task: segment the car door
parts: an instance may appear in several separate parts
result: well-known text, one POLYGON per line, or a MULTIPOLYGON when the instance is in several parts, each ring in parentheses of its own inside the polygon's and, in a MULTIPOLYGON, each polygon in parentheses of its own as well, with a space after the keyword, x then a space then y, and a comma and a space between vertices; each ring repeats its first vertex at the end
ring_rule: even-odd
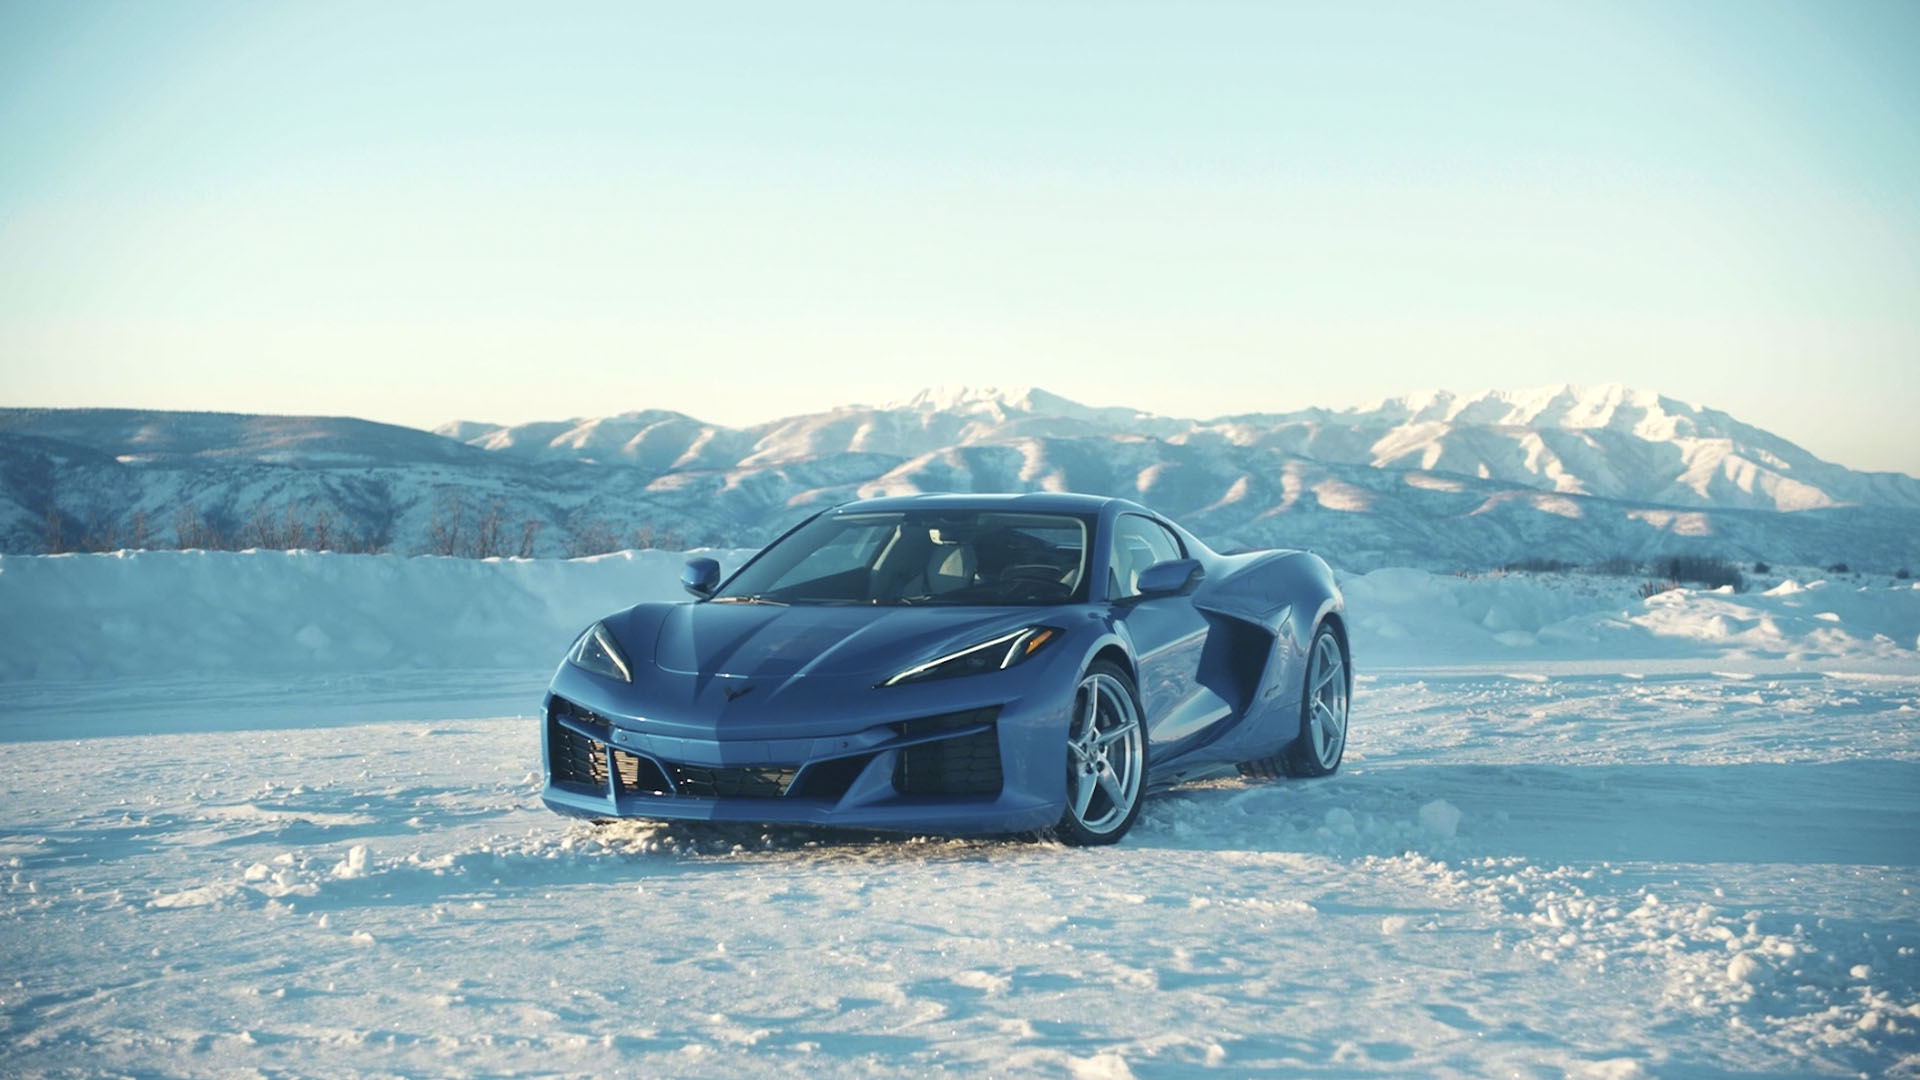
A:
POLYGON ((1128 513, 1116 518, 1109 558, 1108 594, 1133 643, 1139 671, 1139 689, 1150 741, 1157 756, 1173 755, 1223 717, 1223 703, 1199 685, 1198 676, 1209 623, 1184 594, 1142 598, 1137 587, 1138 574, 1156 563, 1185 557, 1184 549, 1174 533, 1147 516, 1128 513))

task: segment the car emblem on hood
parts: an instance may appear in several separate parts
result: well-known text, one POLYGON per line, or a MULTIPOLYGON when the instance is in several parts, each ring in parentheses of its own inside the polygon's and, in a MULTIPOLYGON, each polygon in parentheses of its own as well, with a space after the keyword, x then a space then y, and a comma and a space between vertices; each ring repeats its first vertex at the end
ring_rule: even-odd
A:
POLYGON ((746 684, 737 688, 729 687, 723 687, 723 692, 729 702, 733 701, 754 689, 753 684, 746 684))

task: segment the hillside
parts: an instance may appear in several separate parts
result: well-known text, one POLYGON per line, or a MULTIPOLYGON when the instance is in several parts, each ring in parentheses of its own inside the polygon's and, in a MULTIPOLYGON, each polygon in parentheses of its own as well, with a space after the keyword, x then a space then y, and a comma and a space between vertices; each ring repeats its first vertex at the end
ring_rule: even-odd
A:
POLYGON ((0 549, 16 552, 174 541, 187 506, 202 544, 312 547, 315 517, 362 548, 565 556, 661 542, 757 546, 817 507, 862 496, 927 491, 1071 490, 1129 496, 1180 518, 1221 548, 1287 546, 1316 548, 1344 567, 1478 568, 1531 556, 1580 562, 1685 551, 1745 559, 1894 568, 1920 561, 1920 480, 1849 470, 1722 412, 1619 386, 1409 395, 1358 408, 1187 420, 1118 407, 1090 407, 1038 389, 935 389, 883 406, 851 406, 734 429, 662 409, 510 426, 458 420, 432 433, 353 419, 88 410, 0 410, 0 549))

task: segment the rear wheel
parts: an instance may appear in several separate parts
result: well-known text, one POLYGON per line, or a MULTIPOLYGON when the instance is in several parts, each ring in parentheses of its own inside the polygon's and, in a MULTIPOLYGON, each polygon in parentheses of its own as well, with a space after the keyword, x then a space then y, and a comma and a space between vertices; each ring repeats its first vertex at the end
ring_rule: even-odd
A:
POLYGON ((1292 777, 1320 777, 1336 772, 1343 757, 1348 727, 1350 683, 1345 653, 1335 632, 1324 623, 1317 629, 1308 653, 1308 663, 1302 691, 1301 730, 1295 741, 1277 755, 1238 766, 1243 776, 1269 778, 1280 775, 1292 777))
POLYGON ((1091 665, 1076 690, 1066 747, 1067 805, 1054 833, 1059 840, 1072 845, 1108 844, 1119 840, 1133 824, 1141 807, 1146 771, 1146 743, 1140 707, 1132 680, 1124 670, 1104 660, 1091 665))

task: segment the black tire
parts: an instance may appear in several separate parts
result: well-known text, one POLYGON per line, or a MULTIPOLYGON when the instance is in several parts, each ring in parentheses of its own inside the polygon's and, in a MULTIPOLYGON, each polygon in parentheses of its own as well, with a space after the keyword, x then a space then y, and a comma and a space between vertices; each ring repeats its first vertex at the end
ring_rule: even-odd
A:
POLYGON ((1122 668, 1108 661, 1095 661, 1082 676, 1076 693, 1064 751, 1068 802, 1052 833, 1057 840, 1073 846, 1089 846, 1115 843, 1125 835, 1137 819, 1145 798, 1148 761, 1144 717, 1133 678, 1122 668), (1095 733, 1108 737, 1096 745, 1086 734, 1083 718, 1087 694, 1093 695, 1095 733), (1131 797, 1124 807, 1109 794, 1116 788, 1131 797), (1103 767, 1112 779, 1111 785, 1099 779, 1103 767))
POLYGON ((1343 758, 1347 734, 1351 681, 1347 653, 1334 629, 1324 623, 1317 628, 1307 653, 1307 669, 1303 677, 1300 733, 1292 743, 1275 755, 1237 765, 1242 776, 1261 779, 1322 777, 1336 772, 1343 758), (1337 712, 1337 735, 1329 744, 1327 736, 1330 729, 1323 718, 1337 712), (1330 661, 1338 666, 1328 680, 1325 662, 1330 661), (1317 714, 1316 702, 1322 707, 1317 714))

